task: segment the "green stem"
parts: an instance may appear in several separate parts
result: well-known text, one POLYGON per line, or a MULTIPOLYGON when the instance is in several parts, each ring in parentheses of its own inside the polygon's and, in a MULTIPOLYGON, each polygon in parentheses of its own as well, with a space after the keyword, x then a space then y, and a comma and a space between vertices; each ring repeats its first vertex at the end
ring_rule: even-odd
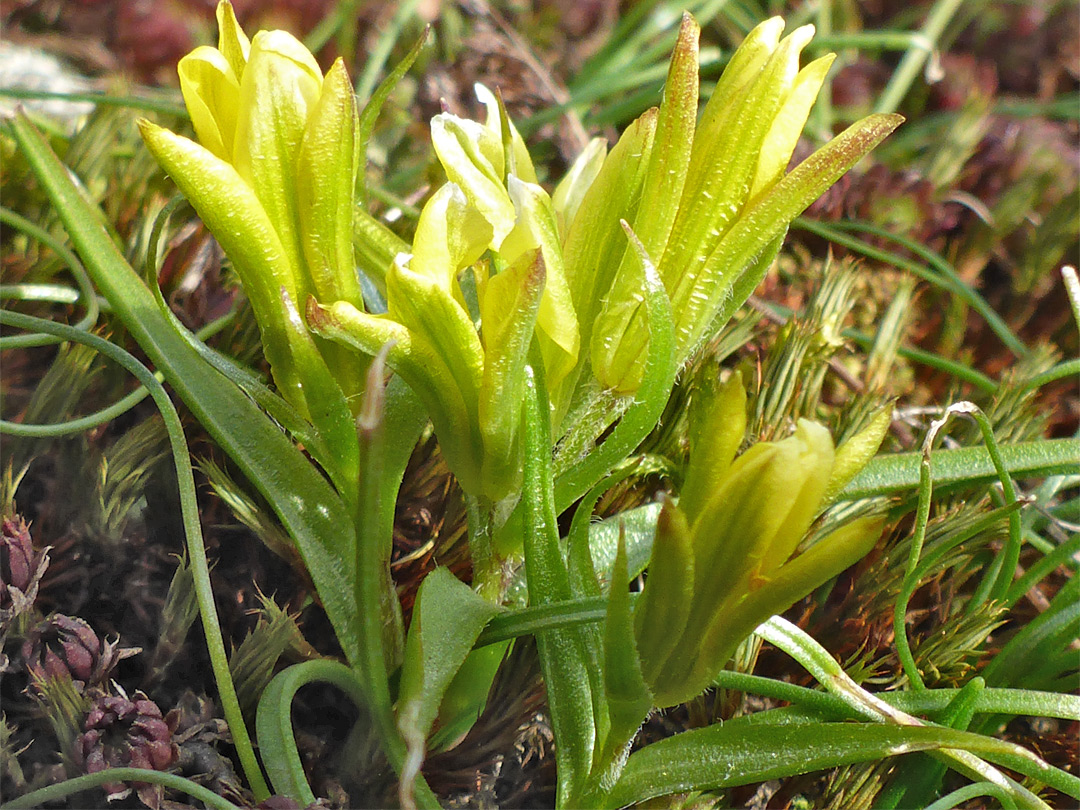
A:
POLYGON ((874 112, 889 113, 896 111, 925 63, 931 49, 935 47, 945 28, 965 0, 938 0, 931 10, 921 31, 925 43, 920 47, 912 47, 904 56, 879 99, 874 112))
POLYGON ((993 783, 984 781, 970 784, 949 793, 927 806, 927 810, 947 810, 958 807, 975 798, 986 796, 992 796, 997 799, 1005 810, 1015 810, 1016 804, 1008 791, 993 783))
POLYGON ((64 799, 80 792, 112 782, 141 782, 161 785, 182 792, 216 810, 239 810, 238 806, 199 784, 178 775, 153 770, 137 768, 110 768, 105 770, 63 781, 28 793, 6 802, 3 806, 4 810, 26 810, 64 799))
POLYGON ((501 601, 503 590, 501 567, 495 547, 494 536, 493 504, 484 497, 465 494, 469 550, 472 563, 473 585, 478 594, 488 601, 497 604, 501 601))
MULTIPOLYGON (((62 422, 45 424, 25 424, 0 419, 0 433, 29 438, 52 438, 90 430, 114 419, 126 412, 145 399, 149 392, 146 387, 140 386, 116 402, 91 414, 62 422)), ((236 312, 232 311, 199 330, 197 336, 202 340, 217 331, 233 319, 236 312)), ((165 378, 160 372, 155 372, 153 377, 160 382, 165 378)))
POLYGON ((118 96, 94 92, 81 92, 77 93, 44 91, 19 88, 0 88, 0 97, 27 100, 60 100, 74 102, 88 102, 96 105, 118 107, 165 114, 186 120, 189 116, 184 105, 175 102, 130 96, 118 96))
POLYGON ((1028 390, 1037 389, 1043 386, 1061 379, 1070 378, 1074 379, 1080 375, 1080 358, 1075 358, 1057 364, 1047 371, 1033 377, 1024 383, 1023 389, 1028 390))
MULTIPOLYGON (((997 601, 1005 599, 1015 574, 1020 555, 1022 542, 1020 513, 1014 509, 1009 511, 1009 535, 1005 546, 1000 555, 1001 563, 990 592, 990 599, 997 601)), ((1017 495, 1015 487, 1004 462, 990 422, 982 410, 976 408, 972 413, 982 432, 985 444, 1001 484, 1006 506, 1017 503, 1017 495)))

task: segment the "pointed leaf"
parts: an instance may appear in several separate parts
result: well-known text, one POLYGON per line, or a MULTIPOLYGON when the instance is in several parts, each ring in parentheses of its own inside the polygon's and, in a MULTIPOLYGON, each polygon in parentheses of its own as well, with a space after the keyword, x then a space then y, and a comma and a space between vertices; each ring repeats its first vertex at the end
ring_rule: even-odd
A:
MULTIPOLYGON (((698 639, 684 639, 683 635, 691 609, 695 577, 694 551, 688 524, 682 511, 669 501, 665 501, 658 517, 645 587, 635 608, 634 625, 644 679, 655 688, 664 682, 664 664, 679 644, 696 644, 698 639)), ((670 705, 661 693, 664 687, 660 685, 657 696, 658 706, 670 705)))
POLYGON ((604 676, 611 727, 609 733, 612 744, 622 750, 634 737, 653 704, 653 697, 643 676, 634 631, 634 622, 631 617, 629 589, 621 583, 629 579, 625 543, 620 540, 613 569, 613 580, 609 595, 604 631, 604 676))
MULTIPOLYGON (((589 687, 588 656, 584 648, 584 636, 575 627, 538 633, 536 637, 555 737, 558 774, 557 803, 564 807, 570 797, 578 794, 589 774, 594 750, 595 724, 591 691, 589 687)), ((526 572, 530 605, 540 606, 571 598, 569 580, 558 537, 557 515, 552 494, 550 420, 546 405, 542 409, 536 380, 530 369, 527 377, 524 416, 524 476, 522 494, 526 572)))
POLYGON ((419 590, 407 639, 399 689, 397 724, 409 747, 409 753, 402 776, 402 795, 410 794, 425 752, 425 743, 431 731, 447 688, 467 657, 484 626, 501 609, 480 597, 469 587, 455 578, 446 567, 438 567, 424 578, 419 590))
POLYGON ((854 124, 802 162, 743 214, 704 263, 697 282, 701 291, 708 291, 708 295, 672 297, 673 305, 683 306, 679 329, 679 350, 686 351, 695 346, 712 322, 711 315, 729 295, 741 277, 741 270, 764 252, 767 246, 785 232, 789 223, 896 128, 904 120, 899 116, 874 114, 854 124))
POLYGON ((781 734, 774 725, 754 723, 749 717, 686 732, 645 747, 632 755, 609 800, 610 806, 620 807, 667 794, 713 790, 803 774, 859 762, 876 761, 912 751, 952 748, 968 751, 987 758, 1015 757, 1023 748, 977 734, 927 726, 902 726, 868 723, 797 723, 784 726, 781 734))
POLYGON ((878 410, 864 428, 846 441, 836 449, 833 467, 823 499, 824 504, 830 504, 838 494, 876 455, 892 423, 892 406, 887 406, 878 410))
POLYGON ((525 366, 535 327, 545 280, 545 267, 541 251, 536 249, 522 254, 514 265, 489 279, 482 288, 481 316, 484 357, 483 379, 480 390, 479 417, 483 443, 485 489, 495 501, 516 485, 520 458, 519 432, 525 386, 525 366))
POLYGON ((570 226, 565 241, 564 261, 579 325, 581 342, 586 345, 593 331, 593 324, 627 247, 620 221, 632 221, 635 217, 656 131, 658 110, 653 108, 634 121, 624 132, 605 160, 595 181, 590 185, 570 226))
POLYGON ((679 499, 680 509, 693 520, 697 516, 719 484, 730 465, 745 436, 746 428, 746 393, 741 373, 736 370, 722 386, 713 379, 695 389, 689 408, 689 464, 679 499))
POLYGON ((285 289, 290 299, 297 300, 298 289, 292 270, 272 223, 257 197, 232 166, 217 158, 196 143, 144 120, 139 123, 144 140, 156 159, 175 181, 209 229, 216 234, 219 242, 239 274, 258 321, 266 353, 279 389, 292 404, 306 414, 306 405, 298 372, 288 351, 288 338, 285 332, 286 319, 279 290, 285 289))
POLYGON ((250 54, 250 41, 238 23, 231 3, 226 0, 220 0, 216 10, 216 16, 219 32, 218 49, 229 65, 238 81, 242 78, 250 54))
POLYGON ((352 553, 355 544, 350 515, 325 478, 251 399, 199 357, 159 314, 152 295, 120 254, 94 210, 89 207, 48 145, 24 118, 15 117, 11 130, 59 215, 87 269, 114 312, 199 421, 271 505, 300 550, 346 656, 355 663, 358 648, 359 622, 350 587, 355 564, 352 553))
POLYGON ((355 179, 358 168, 355 161, 357 114, 351 85, 342 60, 337 59, 327 74, 322 86, 322 92, 310 114, 297 159, 297 203, 303 252, 312 281, 312 292, 322 301, 344 300, 358 307, 362 307, 361 293, 354 263, 352 241, 355 179))
POLYGON ((412 66, 427 42, 431 26, 427 26, 417 41, 406 55, 379 84, 359 115, 357 142, 357 193, 359 204, 364 205, 367 200, 367 185, 366 170, 368 146, 373 129, 383 106, 400 81, 412 66))
MULTIPOLYGON (((297 185, 298 156, 308 117, 318 101, 322 84, 322 74, 312 56, 297 39, 282 31, 261 31, 252 40, 249 62, 241 80, 240 106, 235 138, 234 163, 239 174, 256 193, 277 233, 289 265, 297 273, 304 265, 300 236, 297 185)), ((312 291, 308 283, 298 278, 296 284, 299 288, 294 300, 303 301, 312 291)))
POLYGON ((570 227, 586 193, 599 173, 607 154, 607 142, 601 138, 593 138, 571 165, 567 172, 557 185, 552 195, 553 208, 556 214, 560 235, 565 243, 570 227))

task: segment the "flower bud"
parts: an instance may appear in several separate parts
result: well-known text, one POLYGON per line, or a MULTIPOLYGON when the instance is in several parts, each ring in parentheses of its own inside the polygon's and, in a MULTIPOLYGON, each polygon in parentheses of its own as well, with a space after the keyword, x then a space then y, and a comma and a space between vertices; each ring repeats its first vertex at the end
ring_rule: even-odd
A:
MULTIPOLYGON (((171 738, 179 716, 174 711, 163 717, 160 708, 143 693, 137 692, 131 700, 127 696, 102 695, 94 701, 84 720, 83 732, 76 741, 74 755, 75 763, 89 774, 117 767, 131 767, 163 771, 169 769, 179 756, 178 748, 171 738)), ((122 783, 109 783, 103 786, 109 793, 109 800, 126 796, 128 791, 122 783)), ((152 800, 160 791, 151 785, 137 785, 140 798, 152 800)))
MULTIPOLYGON (((659 706, 672 706, 690 699, 706 689, 742 640, 760 623, 785 609, 867 553, 881 533, 881 520, 865 519, 852 522, 817 542, 810 550, 792 559, 794 552, 822 507, 835 460, 831 436, 823 426, 801 419, 793 436, 781 441, 758 443, 733 462, 727 462, 730 443, 721 433, 719 450, 698 446, 691 456, 691 474, 699 461, 713 467, 702 475, 715 483, 708 497, 688 503, 688 513, 668 503, 661 514, 647 580, 634 621, 644 674, 659 706)), ((731 409, 731 396, 720 395, 713 407, 722 413, 731 409)))
MULTIPOLYGON (((261 31, 249 43, 226 0, 218 6, 219 46, 197 48, 178 64, 182 92, 200 144, 145 121, 139 123, 147 147, 197 211, 234 266, 255 314, 267 359, 278 391, 336 447, 348 447, 354 430, 352 422, 361 401, 366 359, 335 344, 314 341, 298 313, 311 295, 361 308, 363 303, 353 255, 352 232, 356 176, 360 166, 358 113, 350 81, 340 59, 323 75, 314 57, 298 39, 283 31, 261 31)), ((350 490, 357 474, 355 453, 344 452, 327 470, 341 489, 350 490)))
POLYGON ((34 547, 28 526, 21 516, 3 517, 0 535, 0 620, 6 621, 15 616, 29 611, 35 601, 39 583, 49 563, 47 549, 39 551, 34 547))
POLYGON ((41 681, 49 679, 71 679, 79 688, 104 684, 119 661, 138 652, 135 648, 123 649, 118 647, 118 641, 102 641, 89 624, 80 618, 57 614, 39 624, 32 629, 23 643, 22 654, 27 670, 33 678, 41 681))

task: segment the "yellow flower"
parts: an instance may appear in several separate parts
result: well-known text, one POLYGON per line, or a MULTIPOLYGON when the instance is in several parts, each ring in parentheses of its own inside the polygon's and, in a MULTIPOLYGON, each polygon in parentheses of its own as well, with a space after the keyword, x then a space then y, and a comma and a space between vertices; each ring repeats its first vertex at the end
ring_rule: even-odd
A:
POLYGON ((324 76, 311 53, 292 35, 282 31, 261 31, 250 42, 237 23, 230 3, 222 0, 217 10, 220 33, 218 48, 200 47, 182 59, 178 68, 182 91, 200 144, 146 121, 139 122, 147 146, 200 215, 233 264, 251 304, 261 332, 263 349, 280 393, 338 449, 349 472, 337 481, 347 487, 355 466, 355 430, 351 422, 360 405, 366 359, 352 350, 312 337, 300 314, 310 295, 363 307, 353 254, 352 228, 356 174, 360 165, 357 113, 354 96, 343 62, 339 59, 324 76))
POLYGON ((661 512, 646 585, 635 611, 635 633, 644 677, 659 707, 671 706, 693 698, 707 688, 742 640, 760 623, 783 610, 865 555, 881 533, 882 521, 877 518, 856 519, 831 533, 797 556, 792 557, 816 517, 827 504, 826 496, 874 455, 883 435, 879 419, 837 451, 826 427, 801 419, 793 435, 779 442, 760 442, 732 461, 745 427, 745 396, 738 374, 717 395, 706 416, 692 427, 691 459, 682 503, 667 502, 661 512))

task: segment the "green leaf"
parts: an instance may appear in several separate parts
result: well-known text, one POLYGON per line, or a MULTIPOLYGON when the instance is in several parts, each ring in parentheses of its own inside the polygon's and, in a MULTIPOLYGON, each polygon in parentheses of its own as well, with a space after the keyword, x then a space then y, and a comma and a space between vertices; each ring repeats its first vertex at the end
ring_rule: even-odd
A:
MULTIPOLYGON (((524 415, 524 476, 522 494, 526 572, 530 605, 540 606, 568 599, 571 595, 568 572, 559 543, 557 517, 552 490, 550 420, 545 396, 541 397, 536 378, 530 366, 527 374, 524 415)), ((595 724, 588 666, 589 657, 584 647, 584 636, 575 628, 540 632, 536 637, 555 739, 558 775, 557 804, 565 807, 570 797, 578 795, 590 771, 595 743, 595 724)))
POLYGON ((656 534, 649 566, 649 576, 635 611, 635 627, 641 658, 641 667, 648 683, 655 685, 664 676, 663 667, 669 656, 680 643, 696 644, 698 639, 683 640, 693 598, 695 567, 694 550, 687 521, 681 509, 669 501, 665 501, 657 521, 656 534))
POLYGON ((286 321, 281 296, 282 288, 299 305, 300 286, 273 223, 257 196, 233 167, 194 142, 141 119, 139 125, 146 145, 216 237, 238 273, 259 325, 265 352, 279 390, 286 399, 307 415, 300 373, 293 365, 287 348, 286 321))
POLYGON ((695 516, 702 510, 709 497, 716 489, 735 456, 745 436, 746 426, 746 394, 741 372, 737 371, 722 385, 711 374, 693 393, 688 411, 690 458, 679 500, 680 507, 686 515, 695 516))
POLYGON ((602 138, 593 138, 571 165, 554 190, 552 196, 552 206, 556 215, 560 234, 564 244, 570 227, 586 193, 601 170, 607 154, 607 142, 602 138))
POLYGON ((612 517, 589 526, 588 542, 598 578, 604 582, 611 582, 612 570, 620 534, 624 535, 628 561, 628 573, 631 578, 638 576, 647 566, 652 550, 661 503, 652 503, 622 512, 612 517))
POLYGON ((878 410, 863 429, 836 448, 834 463, 827 488, 823 497, 823 502, 830 505, 838 494, 876 455, 892 421, 892 406, 888 405, 878 410))
MULTIPOLYGON (((690 161, 698 108, 698 40, 700 29, 688 13, 684 13, 678 39, 671 60, 662 103, 659 108, 655 136, 641 190, 641 199, 647 203, 645 208, 638 208, 632 221, 634 232, 641 241, 645 253, 657 262, 663 256, 679 207, 690 161)), ((591 349, 595 369, 604 373, 598 378, 605 386, 625 391, 634 390, 640 383, 642 371, 637 354, 626 351, 622 337, 629 329, 642 330, 640 309, 642 305, 637 259, 631 251, 621 251, 622 259, 613 277, 610 290, 604 294, 605 304, 599 316, 591 349)))
POLYGON ((602 300, 612 285, 623 255, 628 249, 620 221, 634 221, 656 131, 658 110, 652 109, 633 122, 624 132, 605 160, 596 178, 586 192, 564 239, 564 260, 583 346, 588 346, 595 319, 600 310, 602 300))
MULTIPOLYGON (((629 589, 621 583, 629 580, 625 544, 620 541, 613 570, 613 581, 609 593, 608 607, 604 630, 604 667, 605 689, 611 726, 605 752, 620 764, 623 752, 637 732, 653 704, 653 697, 644 678, 635 640, 634 624, 631 614, 629 589)), ((602 768, 610 763, 600 762, 602 768)))
MULTIPOLYGON (((1012 478, 1026 478, 1073 473, 1080 458, 1080 439, 1044 439, 1037 441, 1000 445, 999 449, 1006 469, 1012 478)), ((878 455, 846 485, 837 498, 848 500, 894 494, 919 488, 921 452, 878 455)), ((931 456, 935 491, 950 485, 975 485, 997 480, 998 476, 989 452, 984 446, 934 451, 931 456)))
POLYGON ((624 221, 623 226, 641 266, 649 332, 648 350, 643 380, 632 404, 603 444, 591 451, 583 461, 559 476, 555 483, 555 508, 560 514, 635 449, 656 424, 667 402, 676 374, 674 323, 671 305, 662 281, 640 243, 624 221))
POLYGON ((356 162, 357 114, 352 88, 343 62, 338 59, 326 74, 321 93, 308 119, 296 164, 297 204, 303 253, 312 282, 311 292, 323 301, 344 300, 362 308, 361 291, 353 257, 352 240, 355 178, 358 170, 356 162))
POLYGON ((672 305, 680 312, 679 347, 684 352, 695 346, 712 322, 712 316, 730 293, 742 274, 766 248, 786 231, 789 223, 895 129, 904 120, 899 116, 872 115, 855 123, 806 159, 744 211, 709 256, 691 286, 684 278, 672 294, 672 305), (693 294, 704 289, 708 294, 693 294))
MULTIPOLYGON (((308 118, 318 102, 323 79, 321 70, 305 47, 290 34, 283 31, 260 31, 252 40, 249 59, 242 78, 233 163, 238 173, 258 197, 283 246, 285 262, 298 273, 305 265, 299 230, 299 206, 297 192, 298 157, 308 118)), ((313 291, 305 287, 298 290, 294 299, 300 303, 313 291)))
POLYGON ((357 144, 359 159, 356 179, 358 200, 361 206, 365 204, 367 199, 367 187, 366 168, 368 144, 376 122, 383 106, 397 85, 414 63, 426 44, 431 26, 427 26, 417 41, 406 55, 379 84, 360 113, 357 130, 357 144))
MULTIPOLYGON (((342 690, 363 713, 368 707, 365 687, 356 671, 338 662, 329 660, 313 660, 294 665, 280 672, 270 683, 260 699, 256 720, 256 730, 264 765, 276 792, 293 799, 306 806, 318 802, 307 781, 296 744, 292 726, 291 705, 296 693, 301 687, 314 682, 329 683, 342 690)), ((416 782, 415 805, 426 810, 438 810, 440 803, 421 776, 416 782)))
POLYGON ((632 755, 610 798, 611 805, 619 807, 654 797, 690 791, 713 790, 798 775, 859 762, 874 761, 908 752, 941 749, 962 749, 988 758, 1016 756, 1016 746, 980 735, 936 727, 899 726, 869 723, 803 723, 784 726, 782 734, 771 725, 756 726, 742 718, 686 732, 647 746, 632 755))
POLYGON ((545 264, 539 248, 522 254, 514 264, 489 279, 482 288, 480 301, 484 360, 483 380, 480 387, 479 420, 483 441, 483 474, 486 492, 497 492, 517 483, 520 458, 520 427, 525 384, 525 364, 533 336, 545 281, 545 264))
POLYGON ((315 344, 315 338, 308 330, 294 304, 283 292, 284 313, 287 319, 284 326, 288 339, 286 346, 302 381, 302 391, 309 417, 322 441, 332 448, 328 471, 342 499, 351 506, 355 503, 360 461, 353 414, 342 390, 315 344))
POLYGON ((482 629, 501 608, 481 598, 469 587, 455 578, 447 568, 439 567, 430 573, 421 584, 406 643, 405 658, 402 667, 397 712, 398 726, 410 749, 401 777, 402 797, 411 796, 416 777, 423 760, 426 741, 434 724, 443 696, 471 650, 482 629))
POLYGON ((318 801, 308 783, 296 744, 292 727, 291 704, 296 693, 304 685, 314 682, 331 683, 344 691, 358 707, 366 707, 367 701, 363 686, 355 671, 340 663, 328 660, 314 660, 291 666, 276 675, 260 696, 256 718, 256 732, 263 764, 276 793, 308 805, 318 801))

